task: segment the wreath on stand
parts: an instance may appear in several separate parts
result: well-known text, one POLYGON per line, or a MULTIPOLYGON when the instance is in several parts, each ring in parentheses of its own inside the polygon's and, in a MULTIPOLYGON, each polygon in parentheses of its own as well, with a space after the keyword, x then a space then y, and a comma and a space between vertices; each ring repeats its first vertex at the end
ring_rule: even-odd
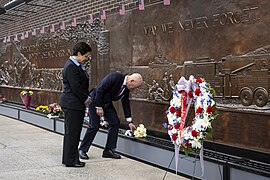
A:
POLYGON ((188 81, 182 76, 176 85, 176 86, 173 92, 173 97, 171 101, 168 110, 166 111, 168 120, 167 130, 172 142, 178 147, 183 150, 187 156, 191 152, 198 153, 203 146, 203 142, 208 136, 211 137, 212 135, 212 121, 217 117, 217 113, 216 104, 214 100, 215 92, 213 88, 202 78, 195 79, 194 76, 191 75, 188 81), (195 117, 192 122, 190 126, 185 126, 187 114, 190 107, 192 103, 194 103, 195 117))

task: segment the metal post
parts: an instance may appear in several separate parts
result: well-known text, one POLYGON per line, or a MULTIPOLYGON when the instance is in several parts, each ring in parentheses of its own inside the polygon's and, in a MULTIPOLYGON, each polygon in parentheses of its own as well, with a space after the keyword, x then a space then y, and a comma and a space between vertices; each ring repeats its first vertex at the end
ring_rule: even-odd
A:
POLYGON ((229 167, 228 162, 226 162, 223 166, 223 180, 230 180, 230 165, 229 167))

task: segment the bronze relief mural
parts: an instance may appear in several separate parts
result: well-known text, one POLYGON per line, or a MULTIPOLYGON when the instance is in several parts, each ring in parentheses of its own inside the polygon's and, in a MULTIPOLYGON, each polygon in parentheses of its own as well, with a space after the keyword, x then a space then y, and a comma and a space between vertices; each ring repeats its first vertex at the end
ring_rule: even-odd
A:
MULTIPOLYGON (((255 149, 262 149, 269 152, 269 145, 261 142, 245 142, 248 137, 246 133, 258 125, 262 128, 263 137, 257 133, 252 134, 260 139, 270 138, 268 131, 270 110, 269 99, 269 60, 269 51, 270 39, 266 28, 270 25, 269 13, 270 7, 270 2, 266 0, 259 1, 253 0, 236 0, 224 1, 220 0, 214 1, 210 0, 202 1, 196 0, 192 1, 182 0, 178 1, 172 1, 170 6, 163 6, 162 3, 146 7, 145 11, 136 10, 129 12, 125 16, 113 15, 106 21, 106 27, 110 30, 111 64, 110 69, 126 72, 140 72, 144 78, 143 87, 132 95, 132 102, 134 118, 145 125, 151 131, 159 135, 163 133, 166 138, 166 130, 162 128, 162 123, 167 121, 165 112, 169 106, 169 102, 172 88, 182 75, 188 78, 191 74, 197 77, 203 77, 216 89, 219 114, 218 120, 214 121, 215 140, 217 142, 240 146, 248 146, 255 149), (234 136, 239 131, 239 139, 232 139, 228 137, 234 136), (253 119, 261 119, 256 124, 253 119), (235 119, 240 123, 234 123, 235 119)), ((121 105, 117 108, 121 112, 121 105)), ((188 120, 192 121, 192 114, 188 120)))
MULTIPOLYGON (((270 137, 268 131, 270 127, 269 118, 270 113, 269 96, 270 91, 269 68, 270 54, 269 50, 270 38, 267 28, 270 24, 270 2, 266 0, 259 1, 255 0, 203 0, 176 0, 171 2, 171 6, 164 6, 160 3, 146 7, 144 11, 133 10, 128 12, 123 16, 116 14, 110 14, 105 22, 95 19, 94 24, 80 23, 75 27, 69 26, 64 30, 59 30, 54 33, 41 34, 18 43, 13 42, 1 47, 0 70, 1 75, 0 84, 1 93, 7 94, 8 99, 15 102, 20 102, 19 93, 23 85, 29 86, 35 91, 34 104, 44 104, 48 101, 52 102, 59 97, 62 87, 61 70, 70 53, 75 42, 83 40, 91 44, 94 50, 91 63, 87 64, 87 70, 91 78, 91 88, 95 86, 103 76, 112 71, 118 71, 127 73, 138 72, 144 76, 144 82, 142 88, 135 90, 131 96, 132 113, 135 122, 144 124, 152 135, 168 138, 166 131, 161 124, 167 121, 165 112, 169 106, 173 88, 181 76, 188 78, 191 74, 197 77, 204 77, 216 91, 219 113, 219 117, 213 124, 215 132, 215 140, 220 143, 269 151, 270 145, 266 143, 270 137), (260 128, 261 134, 257 132, 250 135, 252 139, 260 139, 252 142, 248 141, 246 132, 253 131, 257 124, 260 128), (240 139, 231 138, 235 136, 240 139), (255 123, 255 119, 260 121, 255 123)), ((116 105, 123 126, 125 123, 121 105, 116 105)), ((188 121, 192 120, 191 114, 188 121)))
MULTIPOLYGON (((44 94, 45 91, 48 95, 54 93, 50 103, 55 102, 55 95, 57 98, 62 90, 62 69, 64 64, 72 53, 72 49, 75 43, 79 41, 85 41, 90 44, 93 49, 92 63, 89 62, 85 64, 86 69, 88 73, 97 72, 97 68, 102 60, 107 59, 109 51, 109 45, 104 22, 96 18, 92 24, 84 23, 80 23, 75 27, 68 25, 65 30, 60 30, 60 29, 53 33, 39 33, 36 35, 20 41, 12 41, 1 48, 1 64, 0 71, 1 75, 0 82, 2 92, 9 91, 14 87, 17 90, 9 97, 9 101, 20 102, 20 99, 18 90, 24 87, 28 87, 40 94, 44 94)), ((35 105, 46 104, 48 102, 39 98, 33 98, 33 102, 35 105)), ((92 87, 94 86, 99 79, 95 76, 91 76, 90 82, 92 87)), ((34 96, 40 96, 35 93, 34 96)), ((105 68, 104 66, 101 70, 105 68)))

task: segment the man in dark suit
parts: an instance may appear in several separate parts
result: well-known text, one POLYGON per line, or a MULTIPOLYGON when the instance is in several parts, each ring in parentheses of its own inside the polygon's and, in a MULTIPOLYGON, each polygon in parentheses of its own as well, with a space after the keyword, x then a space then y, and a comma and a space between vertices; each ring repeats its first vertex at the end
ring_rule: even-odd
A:
POLYGON ((137 73, 130 75, 126 75, 119 73, 115 72, 107 75, 96 87, 91 93, 92 99, 93 100, 89 107, 90 124, 81 143, 79 150, 79 154, 81 159, 89 159, 86 153, 89 149, 92 143, 99 128, 100 122, 100 118, 103 117, 109 122, 109 126, 107 138, 107 141, 102 157, 107 158, 112 158, 119 159, 122 157, 114 151, 116 147, 120 122, 115 109, 113 105, 112 101, 116 101, 121 99, 125 117, 128 123, 131 130, 137 129, 136 128, 132 121, 131 114, 129 99, 129 94, 132 90, 141 86, 143 81, 141 75, 137 73))
POLYGON ((84 69, 83 65, 86 61, 90 59, 91 48, 88 44, 84 42, 80 42, 75 45, 73 49, 73 56, 71 56, 64 66, 63 73, 63 79, 64 89, 61 95, 60 100, 60 105, 65 114, 65 130, 63 146, 63 152, 62 163, 68 167, 85 167, 85 162, 80 162, 79 158, 78 147, 85 113, 85 109, 91 101, 88 90, 89 86, 89 79, 88 75, 84 69))

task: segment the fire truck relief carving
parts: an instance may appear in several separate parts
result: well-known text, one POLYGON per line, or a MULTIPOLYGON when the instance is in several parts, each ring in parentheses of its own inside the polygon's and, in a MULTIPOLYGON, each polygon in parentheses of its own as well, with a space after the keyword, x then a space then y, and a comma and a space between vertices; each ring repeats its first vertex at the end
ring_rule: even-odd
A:
POLYGON ((144 76, 145 81, 142 90, 136 92, 132 97, 133 98, 145 99, 149 101, 163 103, 168 103, 171 98, 172 91, 180 76, 184 76, 187 78, 192 75, 205 78, 208 83, 216 90, 217 98, 217 102, 224 105, 237 104, 241 104, 245 106, 255 105, 258 107, 263 107, 267 105, 269 98, 270 87, 269 86, 269 66, 270 57, 269 50, 269 46, 266 46, 241 56, 232 56, 232 55, 224 57, 220 60, 216 60, 208 58, 201 58, 191 61, 185 61, 182 66, 176 64, 170 63, 166 59, 164 54, 159 54, 155 57, 153 62, 149 63, 147 72, 144 76), (181 72, 176 74, 175 72, 181 72))

